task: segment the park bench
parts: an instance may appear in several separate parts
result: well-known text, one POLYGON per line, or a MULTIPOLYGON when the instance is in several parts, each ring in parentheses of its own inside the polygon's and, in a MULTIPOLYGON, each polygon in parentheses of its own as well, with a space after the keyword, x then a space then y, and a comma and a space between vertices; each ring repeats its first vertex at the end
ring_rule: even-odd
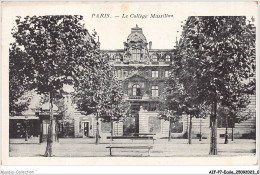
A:
POLYGON ((153 136, 157 134, 154 133, 133 133, 132 136, 153 136))
POLYGON ((109 148, 110 150, 110 156, 112 156, 112 149, 116 149, 114 148, 119 149, 147 149, 148 151, 148 156, 150 156, 150 149, 154 148, 151 146, 109 146, 105 148, 109 148))
POLYGON ((134 140, 153 140, 153 144, 155 139, 156 140, 153 136, 112 136, 114 137, 108 136, 107 139, 113 139, 111 140, 116 139, 129 139, 133 141, 134 140))

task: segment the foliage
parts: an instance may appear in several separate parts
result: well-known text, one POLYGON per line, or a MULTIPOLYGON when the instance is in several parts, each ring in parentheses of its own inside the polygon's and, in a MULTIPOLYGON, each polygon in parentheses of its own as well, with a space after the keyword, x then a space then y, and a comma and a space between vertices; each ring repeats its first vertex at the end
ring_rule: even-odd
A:
POLYGON ((22 73, 23 69, 25 69, 27 74, 31 71, 27 66, 26 58, 27 56, 16 43, 12 43, 10 48, 9 51, 9 107, 10 115, 19 115, 24 111, 28 109, 29 101, 30 103, 31 98, 27 96, 24 97, 27 91, 26 89, 27 89, 24 83, 24 79, 26 78, 26 75, 22 73))
POLYGON ((191 104, 210 104, 216 100, 222 105, 228 106, 233 109, 240 109, 248 104, 248 94, 255 94, 255 82, 254 78, 255 70, 255 36, 252 25, 246 23, 246 17, 241 16, 235 17, 227 17, 215 16, 213 17, 189 17, 183 28, 182 38, 177 49, 177 54, 175 67, 176 75, 178 75, 179 81, 183 86, 188 98, 186 101, 190 101, 191 104), (237 106, 235 108, 231 106, 237 106))
POLYGON ((233 117, 241 117, 241 115, 236 115, 239 111, 244 110, 249 102, 248 94, 255 94, 255 29, 253 25, 247 23, 245 16, 204 16, 202 17, 194 16, 188 18, 183 28, 182 38, 177 47, 175 60, 176 62, 174 71, 178 78, 180 84, 182 84, 186 95, 185 100, 188 104, 187 108, 188 110, 191 104, 191 109, 195 109, 199 112, 199 106, 208 106, 212 105, 211 116, 211 124, 212 138, 210 146, 210 154, 217 154, 217 126, 216 122, 217 114, 217 106, 220 105, 228 107, 230 111, 234 114, 233 117))
POLYGON ((21 49, 16 51, 16 55, 19 52, 25 56, 16 58, 15 66, 22 64, 26 64, 22 70, 21 68, 21 75, 24 75, 23 83, 26 84, 28 88, 32 89, 36 88, 39 93, 47 93, 45 92, 55 91, 55 96, 58 96, 64 83, 69 83, 75 75, 77 64, 81 63, 81 58, 86 56, 91 46, 86 39, 88 33, 83 24, 82 23, 82 16, 36 16, 30 17, 26 16, 22 21, 21 17, 17 17, 16 22, 16 26, 12 29, 12 34, 15 39, 15 43, 23 49, 21 49))
POLYGON ((64 84, 73 84, 76 78, 78 70, 83 61, 88 60, 85 58, 93 58, 87 54, 89 54, 90 50, 95 50, 97 46, 83 24, 83 16, 64 16, 61 15, 57 16, 33 16, 31 17, 27 16, 23 19, 17 16, 16 23, 12 31, 12 34, 15 40, 11 47, 14 57, 13 67, 19 67, 19 82, 23 89, 29 90, 36 89, 39 94, 49 94, 50 112, 50 120, 49 131, 45 156, 52 156, 52 144, 53 140, 52 136, 53 104, 53 99, 60 99, 62 96, 62 88, 64 84))
POLYGON ((116 121, 122 118, 127 116, 129 113, 130 104, 123 99, 123 94, 122 87, 120 83, 114 76, 111 68, 107 61, 100 52, 98 53, 92 63, 88 63, 90 68, 92 69, 86 70, 82 68, 77 78, 77 86, 75 86, 74 100, 77 105, 79 110, 84 112, 85 115, 92 114, 98 114, 97 118, 102 118, 103 121, 107 122, 111 120, 111 119, 116 121))

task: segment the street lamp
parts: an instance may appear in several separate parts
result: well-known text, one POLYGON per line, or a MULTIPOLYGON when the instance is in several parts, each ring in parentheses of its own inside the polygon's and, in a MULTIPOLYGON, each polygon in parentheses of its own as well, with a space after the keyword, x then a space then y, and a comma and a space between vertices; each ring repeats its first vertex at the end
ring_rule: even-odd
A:
POLYGON ((225 136, 225 140, 224 144, 228 144, 228 114, 227 116, 228 111, 227 113, 228 110, 225 106, 224 109, 226 117, 226 127, 225 136))
MULTIPOLYGON (((226 121, 226 126, 225 135, 225 139, 224 144, 227 144, 228 142, 228 117, 227 119, 228 115, 228 108, 226 107, 224 107, 224 113, 226 121)), ((220 99, 223 99, 223 96, 220 96, 220 99)))

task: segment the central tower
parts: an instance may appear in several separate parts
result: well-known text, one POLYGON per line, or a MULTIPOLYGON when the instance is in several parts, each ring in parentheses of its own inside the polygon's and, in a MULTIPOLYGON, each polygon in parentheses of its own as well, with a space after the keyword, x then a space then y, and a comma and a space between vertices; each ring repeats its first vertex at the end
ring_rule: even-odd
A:
POLYGON ((124 49, 125 53, 124 57, 124 61, 132 63, 140 63, 148 60, 148 51, 147 46, 148 44, 146 38, 143 33, 142 28, 138 28, 137 24, 135 28, 131 28, 131 32, 127 38, 127 42, 124 42, 124 49))

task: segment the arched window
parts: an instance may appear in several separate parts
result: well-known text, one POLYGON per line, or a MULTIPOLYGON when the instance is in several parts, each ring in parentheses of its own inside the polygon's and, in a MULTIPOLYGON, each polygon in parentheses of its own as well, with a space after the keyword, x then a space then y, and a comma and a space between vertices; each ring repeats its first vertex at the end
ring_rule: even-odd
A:
POLYGON ((133 85, 133 96, 141 96, 141 90, 140 85, 133 85))
POLYGON ((157 55, 153 55, 152 57, 152 61, 155 62, 159 61, 158 60, 157 55))
POLYGON ((170 57, 171 56, 167 55, 165 60, 166 62, 170 62, 170 57))

